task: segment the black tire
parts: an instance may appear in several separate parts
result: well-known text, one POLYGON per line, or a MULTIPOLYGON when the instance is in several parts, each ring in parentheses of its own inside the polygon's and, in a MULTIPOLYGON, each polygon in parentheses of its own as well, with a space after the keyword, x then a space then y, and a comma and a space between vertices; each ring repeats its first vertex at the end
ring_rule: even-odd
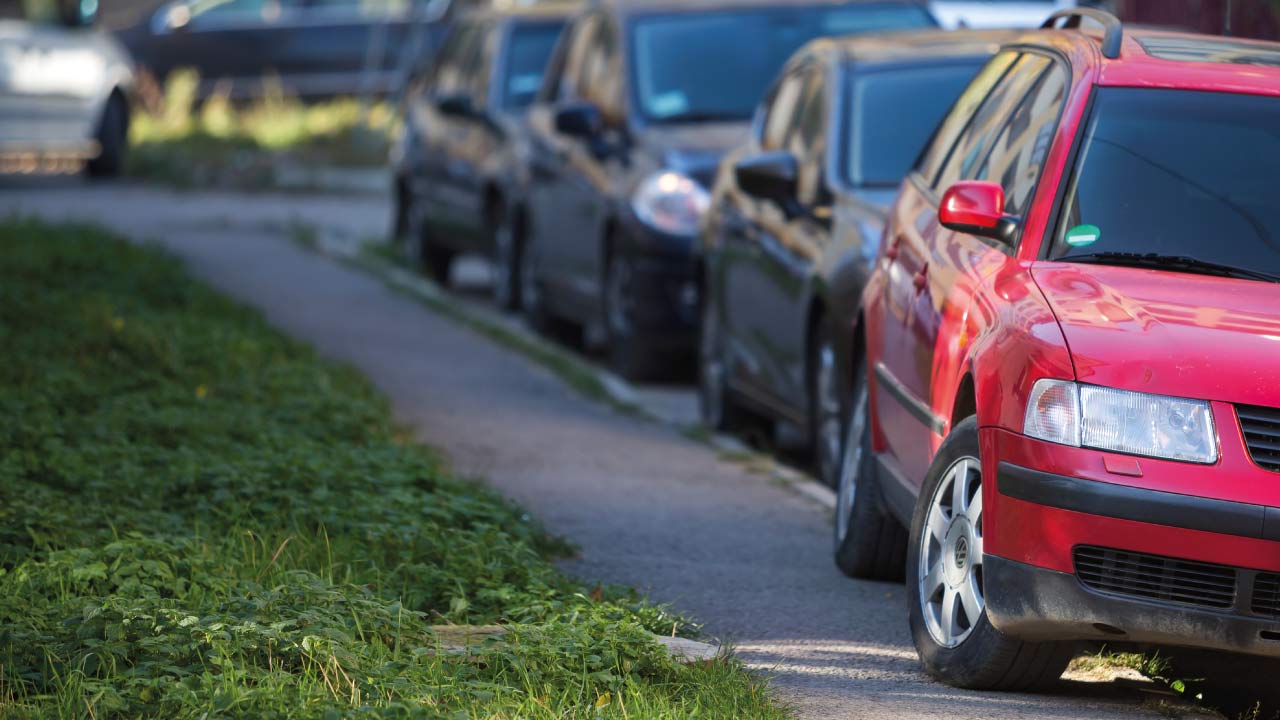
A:
POLYGON ((729 388, 722 336, 723 332, 719 317, 719 308, 713 299, 713 295, 704 293, 702 300, 701 317, 699 332, 699 358, 698 367, 700 412, 704 425, 711 430, 726 431, 735 429, 740 423, 739 413, 729 388))
POLYGON ((103 112, 95 138, 99 145, 99 155, 86 163, 86 173, 93 178, 114 178, 120 176, 123 172, 128 144, 128 109, 124 100, 117 95, 112 95, 108 100, 103 112))
POLYGON ((493 296, 495 304, 502 310, 513 312, 519 310, 521 305, 521 257, 523 252, 518 214, 503 208, 497 213, 494 229, 494 273, 493 296))
POLYGON ((412 265, 422 270, 433 280, 443 287, 448 287, 451 270, 455 254, 452 250, 442 247, 434 238, 423 212, 412 200, 409 211, 409 230, 404 242, 405 257, 412 265))
POLYGON ((526 323, 536 332, 547 335, 552 329, 553 319, 548 310, 537 270, 538 256, 535 236, 530 232, 526 232, 521 243, 520 276, 520 307, 526 323))
POLYGON ((809 442, 814 472, 820 482, 833 490, 837 487, 843 452, 846 405, 840 391, 840 374, 833 331, 829 320, 825 316, 817 319, 807 351, 807 379, 809 426, 809 442))
POLYGON ((608 257, 603 280, 603 311, 610 362, 615 372, 630 381, 645 381, 660 377, 664 371, 662 358, 653 346, 653 341, 636 331, 633 312, 634 302, 631 280, 634 276, 630 259, 624 252, 613 252, 608 257))
POLYGON ((868 415, 868 390, 865 362, 860 360, 855 366, 852 400, 846 425, 847 437, 837 478, 837 500, 833 533, 835 565, 851 578, 890 581, 900 581, 904 578, 907 547, 907 532, 900 522, 888 512, 881 493, 871 441, 871 427, 868 415))
MULTIPOLYGON (((941 642, 934 632, 946 636, 946 630, 931 630, 927 620, 922 585, 933 583, 921 574, 924 529, 935 503, 965 496, 971 512, 973 500, 981 494, 981 470, 979 440, 976 416, 958 423, 940 447, 923 485, 913 521, 908 548, 906 583, 911 634, 926 672, 943 683, 964 689, 1018 691, 1042 689, 1055 683, 1075 653, 1076 647, 1069 643, 1024 642, 1002 633, 991 624, 982 601, 981 555, 972 552, 974 537, 981 537, 981 509, 971 523, 963 508, 958 519, 953 501, 950 512, 952 521, 942 523, 948 539, 938 543, 938 589, 942 591, 941 608, 948 604, 946 590, 956 580, 954 621, 948 623, 961 631, 952 635, 953 644, 941 642), (976 621, 970 619, 960 590, 972 579, 980 606, 976 621), (960 493, 950 492, 959 482, 971 489, 976 474, 978 488, 960 493), (966 528, 976 528, 976 534, 966 535, 966 528), (961 611, 965 614, 963 628, 959 620, 961 611)), ((929 552, 933 553, 934 533, 930 531, 929 552)), ((938 513, 947 512, 939 505, 938 513)))

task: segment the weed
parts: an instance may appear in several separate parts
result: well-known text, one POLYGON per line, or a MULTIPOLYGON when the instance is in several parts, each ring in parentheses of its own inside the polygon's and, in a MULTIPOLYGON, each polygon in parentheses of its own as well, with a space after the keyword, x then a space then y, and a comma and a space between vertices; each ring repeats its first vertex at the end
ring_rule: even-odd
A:
POLYGON ((153 249, 136 247, 90 228, 12 221, 0 225, 0 345, 6 349, 0 377, 0 717, 185 717, 782 718, 763 686, 730 659, 684 666, 664 654, 649 634, 691 629, 671 613, 616 588, 587 593, 555 571, 549 559, 566 549, 516 507, 475 484, 453 478, 430 451, 404 442, 383 400, 357 372, 320 361, 312 350, 271 330, 262 318, 186 277, 176 261, 153 249), (504 636, 444 653, 433 625, 502 624, 504 636))

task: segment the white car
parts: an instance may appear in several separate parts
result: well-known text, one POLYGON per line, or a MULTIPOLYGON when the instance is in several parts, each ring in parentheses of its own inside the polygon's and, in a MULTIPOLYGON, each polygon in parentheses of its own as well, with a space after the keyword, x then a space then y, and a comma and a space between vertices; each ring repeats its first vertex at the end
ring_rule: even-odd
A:
POLYGON ((1075 0, 934 0, 929 3, 929 8, 942 27, 948 29, 965 28, 1037 28, 1055 11, 1080 4, 1075 0))
POLYGON ((130 99, 135 77, 129 55, 110 34, 93 29, 97 11, 97 0, 0 0, 0 173, 63 172, 84 166, 91 176, 114 176, 121 171, 127 144, 130 99))

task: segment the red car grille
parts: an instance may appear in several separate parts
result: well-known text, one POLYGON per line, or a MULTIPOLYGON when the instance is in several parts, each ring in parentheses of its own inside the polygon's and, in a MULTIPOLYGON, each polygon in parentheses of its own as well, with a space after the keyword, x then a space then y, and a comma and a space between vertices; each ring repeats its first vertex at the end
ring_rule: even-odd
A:
POLYGON ((1219 609, 1231 608, 1235 602, 1237 579, 1237 571, 1230 567, 1097 547, 1081 546, 1074 550, 1076 575, 1083 584, 1098 591, 1165 602, 1219 609))
POLYGON ((1274 472, 1280 472, 1280 409, 1253 406, 1237 405, 1236 409, 1248 448, 1255 463, 1264 469, 1274 472))
POLYGON ((1251 607, 1252 611, 1257 614, 1276 617, 1280 617, 1280 575, 1272 574, 1259 574, 1255 580, 1254 590, 1251 607))

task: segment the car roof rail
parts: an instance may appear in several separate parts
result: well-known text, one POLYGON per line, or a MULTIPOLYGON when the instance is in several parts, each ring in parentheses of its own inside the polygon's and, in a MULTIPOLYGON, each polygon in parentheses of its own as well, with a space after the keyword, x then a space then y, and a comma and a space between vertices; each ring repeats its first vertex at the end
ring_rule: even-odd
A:
POLYGON ((1104 29, 1104 36, 1101 47, 1102 55, 1109 59, 1115 59, 1119 57, 1123 34, 1123 27, 1121 22, 1115 15, 1098 9, 1081 7, 1061 10, 1054 13, 1041 25, 1041 29, 1054 29, 1060 19, 1066 18, 1066 22, 1062 25, 1062 29, 1071 29, 1078 28, 1083 18, 1088 18, 1100 24, 1104 29))

